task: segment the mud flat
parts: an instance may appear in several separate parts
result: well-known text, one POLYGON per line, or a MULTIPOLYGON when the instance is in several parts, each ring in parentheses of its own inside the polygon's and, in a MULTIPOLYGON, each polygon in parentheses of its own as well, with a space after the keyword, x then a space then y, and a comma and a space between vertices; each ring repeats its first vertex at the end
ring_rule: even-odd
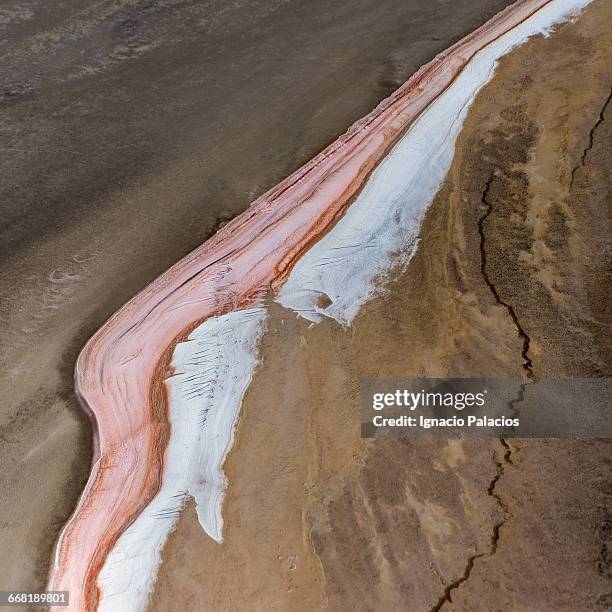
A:
POLYGON ((160 611, 174 605, 190 609, 257 610, 313 609, 408 610, 600 610, 609 604, 609 442, 560 440, 464 441, 364 441, 359 438, 357 384, 360 377, 398 378, 420 376, 525 376, 524 335, 528 337, 527 355, 537 376, 610 376, 609 327, 605 306, 609 286, 610 82, 610 5, 595 0, 575 23, 563 25, 548 38, 538 37, 503 59, 492 82, 480 92, 459 136, 451 172, 423 222, 418 250, 405 271, 398 271, 383 295, 363 306, 349 330, 326 318, 313 327, 278 305, 271 306, 267 332, 262 341, 262 362, 248 391, 234 446, 224 466, 230 484, 224 508, 225 540, 220 546, 203 534, 190 507, 167 543, 151 606, 160 611), (523 334, 508 311, 510 304, 523 334))

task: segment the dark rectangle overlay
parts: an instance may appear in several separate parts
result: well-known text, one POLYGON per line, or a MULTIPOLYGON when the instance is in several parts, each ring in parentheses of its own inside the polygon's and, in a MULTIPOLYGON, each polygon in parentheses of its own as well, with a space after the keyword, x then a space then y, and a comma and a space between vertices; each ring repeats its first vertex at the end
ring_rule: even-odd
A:
POLYGON ((361 381, 361 437, 465 437, 612 438, 612 386, 610 378, 546 379, 536 381, 515 379, 435 379, 378 380, 366 379, 361 381))

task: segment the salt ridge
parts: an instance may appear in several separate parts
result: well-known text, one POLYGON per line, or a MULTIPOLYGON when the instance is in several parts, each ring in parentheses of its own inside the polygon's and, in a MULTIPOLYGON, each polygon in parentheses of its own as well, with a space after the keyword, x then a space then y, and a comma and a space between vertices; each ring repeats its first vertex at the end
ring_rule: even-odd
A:
POLYGON ((343 325, 350 325, 362 305, 381 291, 390 270, 398 266, 405 266, 415 252, 422 218, 439 190, 451 166, 456 140, 468 111, 478 92, 492 78, 498 60, 533 35, 548 34, 552 26, 584 7, 590 0, 567 0, 547 5, 527 20, 477 53, 447 90, 421 115, 373 173, 360 194, 339 223, 307 252, 296 264, 280 291, 276 301, 316 324, 324 316, 334 319, 343 325), (332 303, 323 307, 318 304, 323 295, 332 303))
POLYGON ((118 612, 144 609, 161 557, 161 551, 168 535, 172 531, 187 498, 195 499, 199 521, 206 533, 218 542, 222 541, 222 521, 221 509, 226 483, 221 467, 233 442, 235 426, 242 400, 257 364, 256 343, 264 328, 265 312, 264 308, 250 308, 209 319, 193 331, 185 342, 179 343, 174 350, 172 365, 176 373, 166 381, 171 409, 172 435, 167 449, 166 470, 161 490, 114 546, 100 574, 99 581, 103 596, 99 607, 101 611, 118 612))
MULTIPOLYGON (((452 84, 476 52, 528 19, 544 6, 564 6, 565 10, 588 3, 553 0, 520 0, 423 67, 396 92, 320 154, 259 199, 209 241, 184 258, 118 311, 88 342, 78 359, 75 374, 76 389, 85 409, 91 414, 97 448, 91 475, 75 511, 58 538, 48 589, 71 591, 70 610, 97 610, 106 599, 134 587, 140 593, 138 601, 125 600, 125 609, 139 609, 153 579, 160 548, 172 524, 168 521, 147 522, 148 509, 156 500, 167 501, 166 492, 176 489, 173 479, 192 484, 184 459, 174 457, 179 424, 174 422, 182 408, 171 379, 184 371, 174 369, 184 348, 179 348, 195 329, 216 318, 258 307, 263 292, 279 290, 306 251, 344 214, 368 177, 410 126, 452 84), (145 582, 120 583, 122 571, 133 577, 141 569, 150 575, 145 582), (147 534, 154 546, 143 545, 143 532, 138 526, 140 518, 156 532, 147 534), (117 571, 118 562, 132 564, 132 569, 117 571), (134 553, 142 545, 143 557, 134 553)), ((213 536, 220 524, 220 495, 201 493, 198 513, 213 536)), ((199 432, 191 431, 185 439, 186 456, 192 457, 199 432)), ((221 444, 207 460, 220 467, 225 451, 221 444)), ((237 394, 223 412, 235 415, 241 401, 237 394)), ((223 422, 231 443, 233 417, 223 422)), ((249 380, 250 373, 241 371, 236 387, 249 380)), ((179 506, 162 504, 160 508, 174 514, 179 506)))

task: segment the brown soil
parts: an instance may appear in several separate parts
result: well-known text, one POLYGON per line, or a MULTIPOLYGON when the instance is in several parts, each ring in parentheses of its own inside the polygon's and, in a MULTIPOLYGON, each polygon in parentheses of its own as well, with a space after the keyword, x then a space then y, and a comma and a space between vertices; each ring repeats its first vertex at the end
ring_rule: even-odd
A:
POLYGON ((360 440, 359 379, 428 376, 592 376, 611 375, 605 304, 608 290, 610 123, 611 32, 612 5, 602 0, 594 2, 577 22, 565 25, 548 38, 536 38, 503 60, 495 78, 479 95, 460 136, 452 171, 424 221, 420 246, 407 271, 394 278, 383 295, 365 306, 351 329, 342 329, 330 320, 313 327, 273 305, 261 364, 246 399, 234 447, 224 467, 230 484, 224 508, 225 542, 217 546, 201 530, 190 507, 166 547, 152 605, 152 610, 365 610, 566 611, 602 609, 609 601, 609 442, 601 440, 360 440))

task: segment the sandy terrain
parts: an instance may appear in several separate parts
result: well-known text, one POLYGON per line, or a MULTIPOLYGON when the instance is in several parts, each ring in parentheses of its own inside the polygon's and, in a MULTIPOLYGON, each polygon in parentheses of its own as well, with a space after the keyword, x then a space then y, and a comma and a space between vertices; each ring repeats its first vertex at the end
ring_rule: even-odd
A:
POLYGON ((426 1, 365 0, 209 2, 70 1, 59 4, 15 1, 0 11, 1 148, 0 234, 2 266, 0 270, 1 364, 5 374, 0 385, 1 540, 0 589, 44 587, 52 545, 83 487, 90 465, 90 426, 74 399, 72 378, 76 356, 89 336, 123 303, 260 194, 312 156, 398 86, 422 64, 508 4, 508 0, 485 0, 462 4, 460 12, 426 1))
POLYGON ((344 330, 328 320, 312 327, 275 305, 262 348, 262 362, 248 393, 234 446, 224 467, 230 483, 225 509, 225 542, 218 546, 201 531, 192 508, 187 508, 167 546, 151 609, 228 610, 483 610, 600 610, 611 602, 609 579, 609 445, 608 441, 468 440, 360 440, 358 383, 361 377, 397 378, 423 376, 610 376, 610 356, 605 334, 609 260, 610 76, 610 4, 597 0, 575 24, 564 25, 552 37, 535 39, 503 60, 495 79, 480 93, 461 134, 453 167, 425 220, 419 250, 406 271, 397 273, 382 296, 364 307, 351 329, 344 330))

